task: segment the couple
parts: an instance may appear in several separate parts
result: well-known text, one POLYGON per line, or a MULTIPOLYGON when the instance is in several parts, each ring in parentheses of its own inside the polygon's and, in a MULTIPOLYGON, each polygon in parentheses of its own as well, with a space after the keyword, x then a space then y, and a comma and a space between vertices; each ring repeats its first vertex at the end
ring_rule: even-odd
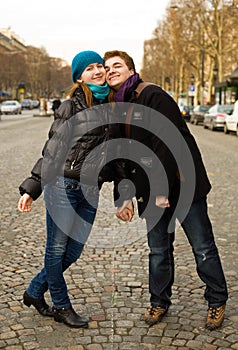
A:
POLYGON ((175 101, 157 85, 144 83, 136 72, 133 60, 125 51, 107 51, 103 58, 95 51, 83 51, 76 55, 72 62, 72 79, 74 84, 70 93, 70 100, 64 101, 57 112, 49 133, 49 138, 43 150, 43 156, 33 167, 31 176, 20 185, 21 197, 17 206, 21 212, 31 211, 32 202, 38 198, 44 187, 44 197, 46 205, 46 217, 47 237, 44 268, 33 279, 24 294, 23 299, 25 305, 29 306, 33 305, 42 315, 54 317, 55 321, 62 322, 71 327, 87 327, 89 319, 76 314, 69 299, 63 273, 68 267, 80 257, 95 218, 98 200, 98 190, 105 181, 114 181, 114 197, 117 208, 117 216, 123 220, 130 221, 134 213, 132 198, 134 190, 138 205, 139 215, 146 219, 149 250, 149 282, 150 304, 144 315, 145 322, 152 325, 160 321, 170 307, 174 277, 174 267, 173 248, 175 225, 175 219, 179 220, 193 250, 199 276, 206 286, 204 296, 208 303, 208 312, 205 327, 210 330, 220 327, 223 321, 226 302, 228 298, 226 283, 207 210, 207 202, 206 197, 211 188, 199 150, 195 141, 182 117, 175 101), (51 178, 42 182, 42 173, 45 163, 50 165, 49 169, 55 169, 52 165, 59 155, 53 139, 61 143, 60 149, 70 149, 65 158, 63 173, 57 172, 55 177, 50 171, 51 178), (121 149, 119 143, 113 148, 115 153, 107 163, 111 148, 104 145, 121 138, 127 139, 127 156, 121 149), (54 307, 49 307, 45 301, 44 294, 49 289, 54 307), (71 140, 70 146, 61 136, 66 132, 71 140), (98 169, 102 169, 97 177, 97 185, 90 177, 94 176, 98 169), (102 108, 106 102, 112 102, 112 110, 102 108), (116 115, 120 117, 118 123, 112 122, 111 117, 116 115), (99 153, 90 152, 96 148, 99 149, 99 153), (72 128, 77 130, 72 136, 72 128), (133 182, 133 190, 128 186, 133 182), (121 181, 127 178, 132 182, 121 181))

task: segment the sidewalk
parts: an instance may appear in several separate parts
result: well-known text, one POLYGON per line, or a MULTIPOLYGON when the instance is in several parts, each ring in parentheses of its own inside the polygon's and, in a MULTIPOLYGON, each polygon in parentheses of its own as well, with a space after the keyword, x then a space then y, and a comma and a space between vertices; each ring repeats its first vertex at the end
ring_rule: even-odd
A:
MULTIPOLYGON (((80 313, 90 316, 92 320, 88 329, 72 329, 49 318, 45 318, 38 314, 33 307, 28 308, 22 304, 22 295, 31 279, 40 269, 43 263, 45 235, 45 212, 42 195, 34 204, 32 212, 27 214, 19 214, 16 207, 19 196, 17 186, 29 171, 41 148, 48 126, 47 118, 39 118, 39 128, 33 130, 25 128, 22 141, 17 145, 11 143, 10 148, 6 146, 7 140, 12 140, 20 131, 6 128, 1 139, 5 146, 0 150, 1 160, 1 188, 3 193, 1 197, 0 266, 1 285, 0 292, 0 348, 8 350, 29 350, 33 349, 48 350, 186 350, 194 349, 203 350, 219 350, 238 349, 238 298, 237 265, 238 261, 237 244, 237 206, 236 201, 238 184, 233 182, 234 193, 226 199, 224 210, 217 210, 217 205, 224 201, 224 189, 215 186, 208 202, 217 242, 227 279, 230 296, 223 327, 216 331, 211 332, 204 329, 207 310, 207 305, 203 297, 204 286, 197 275, 192 253, 182 229, 178 228, 176 235, 175 252, 176 273, 171 307, 161 323, 148 327, 143 320, 143 315, 149 303, 148 280, 148 250, 146 238, 145 222, 135 217, 131 223, 120 222, 116 217, 111 198, 111 184, 103 185, 99 208, 95 224, 82 256, 65 274, 74 308, 80 313), (29 140, 23 141, 28 134, 29 140), (30 147, 29 155, 25 154, 30 147), (226 212, 228 205, 230 210, 226 212)), ((236 169, 231 169, 231 175, 225 181, 230 181, 237 176, 236 169)), ((206 155, 207 162, 214 162, 210 153, 206 155)), ((224 185, 224 178, 216 178, 220 182, 224 185)), ((220 168, 228 166, 221 161, 220 168)), ((49 293, 45 297, 50 304, 49 293)))

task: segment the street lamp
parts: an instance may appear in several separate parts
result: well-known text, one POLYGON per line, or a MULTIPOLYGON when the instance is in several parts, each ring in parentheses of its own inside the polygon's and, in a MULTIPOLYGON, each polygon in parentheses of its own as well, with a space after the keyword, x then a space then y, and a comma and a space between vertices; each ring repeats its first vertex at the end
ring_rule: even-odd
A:
POLYGON ((204 76, 204 65, 205 55, 205 51, 203 47, 201 50, 201 86, 200 93, 201 91, 200 101, 202 106, 204 103, 204 89, 205 85, 204 76))
POLYGON ((168 93, 170 89, 170 77, 166 76, 164 80, 165 84, 165 89, 168 93))
POLYGON ((177 5, 175 0, 171 0, 170 3, 170 4, 169 8, 173 9, 177 9, 175 10, 179 9, 179 6, 177 5))
POLYGON ((218 73, 218 68, 215 66, 213 69, 213 90, 214 88, 213 92, 214 98, 215 103, 219 103, 219 93, 217 98, 216 94, 216 86, 215 86, 217 81, 218 73))
POLYGON ((189 101, 189 106, 194 106, 195 89, 194 80, 195 82, 195 77, 192 73, 190 76, 190 84, 188 93, 189 101))
POLYGON ((218 74, 218 68, 215 66, 213 69, 213 75, 214 83, 216 83, 218 74))

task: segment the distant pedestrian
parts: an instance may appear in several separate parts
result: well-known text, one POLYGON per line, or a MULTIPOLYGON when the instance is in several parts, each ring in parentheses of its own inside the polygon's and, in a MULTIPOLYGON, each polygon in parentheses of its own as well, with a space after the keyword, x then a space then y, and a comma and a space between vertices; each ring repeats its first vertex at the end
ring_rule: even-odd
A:
POLYGON ((56 110, 60 107, 61 103, 61 100, 58 98, 57 98, 53 100, 52 105, 52 109, 54 113, 54 117, 56 117, 56 110))

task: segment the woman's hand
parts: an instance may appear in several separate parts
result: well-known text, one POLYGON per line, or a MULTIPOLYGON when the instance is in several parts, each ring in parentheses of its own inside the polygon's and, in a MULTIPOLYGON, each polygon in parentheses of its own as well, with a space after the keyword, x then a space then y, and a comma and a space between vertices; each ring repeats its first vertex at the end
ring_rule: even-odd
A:
POLYGON ((22 195, 19 200, 18 205, 18 210, 21 212, 30 212, 31 210, 31 206, 33 202, 33 200, 31 196, 28 194, 26 193, 22 195))

